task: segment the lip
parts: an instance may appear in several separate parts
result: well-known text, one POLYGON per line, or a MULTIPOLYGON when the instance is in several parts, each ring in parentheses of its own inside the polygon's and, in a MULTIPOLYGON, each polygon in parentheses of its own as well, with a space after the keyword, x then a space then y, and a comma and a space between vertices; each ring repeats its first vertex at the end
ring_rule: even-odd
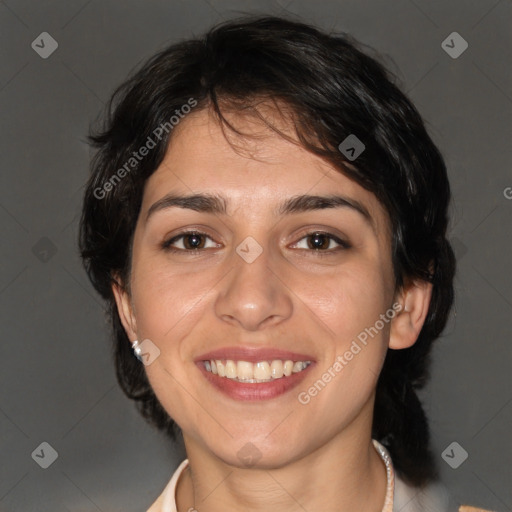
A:
POLYGON ((313 356, 275 348, 259 348, 238 346, 236 347, 226 347, 205 353, 194 359, 195 364, 207 360, 226 360, 245 361, 254 363, 262 361, 274 360, 275 359, 298 361, 308 361, 315 362, 313 356))
MULTIPOLYGON (((226 377, 222 377, 207 371, 203 363, 203 359, 196 360, 196 365, 208 382, 219 391, 225 395, 235 400, 242 401, 255 401, 272 399, 282 395, 290 391, 301 383, 315 365, 313 361, 304 369, 287 377, 283 377, 269 382, 255 383, 245 383, 236 381, 226 377)), ((265 360, 266 358, 261 359, 257 359, 257 361, 265 360)), ((222 359, 217 357, 211 359, 222 359)), ((259 353, 257 357, 262 357, 259 353)), ((278 359, 281 357, 272 357, 278 359)))
POLYGON ((211 384, 219 391, 233 399, 241 401, 248 401, 267 400, 280 396, 296 387, 308 374, 317 361, 311 355, 270 347, 254 347, 232 346, 217 349, 200 355, 194 361, 198 368, 206 379, 211 384), (266 383, 242 383, 226 377, 221 377, 206 370, 203 361, 212 360, 223 360, 245 361, 254 363, 262 361, 270 361, 276 359, 298 361, 311 361, 311 364, 301 371, 266 383))

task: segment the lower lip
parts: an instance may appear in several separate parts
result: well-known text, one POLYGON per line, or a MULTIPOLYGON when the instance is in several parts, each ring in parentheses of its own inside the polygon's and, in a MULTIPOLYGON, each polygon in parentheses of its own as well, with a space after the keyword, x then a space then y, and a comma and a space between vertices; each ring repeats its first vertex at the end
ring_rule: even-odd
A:
POLYGON ((255 383, 244 383, 225 377, 221 377, 206 370, 202 361, 196 362, 196 364, 205 377, 213 386, 226 395, 235 400, 250 401, 266 400, 274 398, 283 394, 289 391, 298 385, 306 376, 309 370, 314 366, 313 362, 300 372, 294 373, 287 377, 283 377, 269 382, 255 383))

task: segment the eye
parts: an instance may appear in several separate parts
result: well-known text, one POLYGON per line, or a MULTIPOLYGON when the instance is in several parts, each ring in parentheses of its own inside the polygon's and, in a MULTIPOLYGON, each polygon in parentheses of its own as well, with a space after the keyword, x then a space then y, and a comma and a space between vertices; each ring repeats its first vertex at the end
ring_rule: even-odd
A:
POLYGON ((295 244, 295 247, 302 249, 313 251, 319 256, 324 256, 352 247, 348 243, 344 241, 332 234, 326 232, 316 231, 308 233, 295 244), (332 248, 332 242, 338 245, 338 247, 332 248), (326 253, 328 254, 321 254, 326 253))
POLYGON ((197 231, 186 231, 169 239, 162 243, 162 249, 172 252, 197 252, 202 249, 210 248, 214 247, 215 248, 220 245, 214 243, 209 247, 206 246, 206 239, 213 240, 207 234, 197 231))
MULTIPOLYGON (((194 230, 183 232, 165 241, 161 244, 162 248, 167 251, 176 253, 180 252, 191 253, 197 253, 204 249, 213 248, 218 248, 220 245, 215 243, 210 236, 205 233, 194 230), (207 240, 211 240, 211 245, 207 247, 207 240)), ((293 247, 303 250, 313 251, 316 256, 326 256, 351 247, 351 245, 332 234, 320 231, 313 231, 302 237, 293 247), (339 247, 332 247, 333 242, 339 247)))

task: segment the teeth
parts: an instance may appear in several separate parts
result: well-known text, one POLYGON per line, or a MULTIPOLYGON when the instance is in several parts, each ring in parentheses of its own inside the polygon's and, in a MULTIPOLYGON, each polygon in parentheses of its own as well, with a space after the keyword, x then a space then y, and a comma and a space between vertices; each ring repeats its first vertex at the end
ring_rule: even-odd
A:
POLYGON ((292 372, 293 365, 293 361, 288 360, 286 361, 285 362, 283 368, 284 376, 290 376, 292 372))
POLYGON ((301 371, 304 369, 303 364, 300 360, 299 362, 296 362, 293 364, 292 373, 296 373, 301 371))
POLYGON ((268 362, 266 361, 262 361, 264 362, 257 362, 254 366, 254 377, 252 378, 259 380, 269 380, 271 377, 270 366, 268 362))
POLYGON ((284 375, 283 370, 283 364, 281 360, 273 360, 270 367, 271 377, 275 379, 280 378, 284 375))
POLYGON ((289 376, 293 373, 297 373, 308 367, 311 363, 311 361, 274 360, 270 361, 262 361, 254 363, 245 361, 221 360, 211 360, 203 362, 206 370, 214 374, 241 382, 249 383, 266 382, 289 376))
POLYGON ((235 363, 231 360, 227 360, 226 362, 225 369, 225 376, 228 378, 236 378, 237 376, 237 371, 235 363))
POLYGON ((252 363, 243 361, 238 361, 237 364, 237 373, 236 378, 237 376, 239 380, 249 380, 254 378, 253 370, 253 366, 252 363))

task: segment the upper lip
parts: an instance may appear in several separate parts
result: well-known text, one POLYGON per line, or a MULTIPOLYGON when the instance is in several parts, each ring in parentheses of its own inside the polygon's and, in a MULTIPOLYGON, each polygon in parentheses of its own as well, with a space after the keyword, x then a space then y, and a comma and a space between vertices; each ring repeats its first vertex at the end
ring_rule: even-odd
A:
POLYGON ((202 354, 195 359, 195 362, 210 360, 232 360, 252 362, 256 362, 280 359, 281 360, 304 361, 315 361, 312 356, 295 352, 271 347, 265 348, 260 348, 237 346, 232 347, 225 347, 202 354))

